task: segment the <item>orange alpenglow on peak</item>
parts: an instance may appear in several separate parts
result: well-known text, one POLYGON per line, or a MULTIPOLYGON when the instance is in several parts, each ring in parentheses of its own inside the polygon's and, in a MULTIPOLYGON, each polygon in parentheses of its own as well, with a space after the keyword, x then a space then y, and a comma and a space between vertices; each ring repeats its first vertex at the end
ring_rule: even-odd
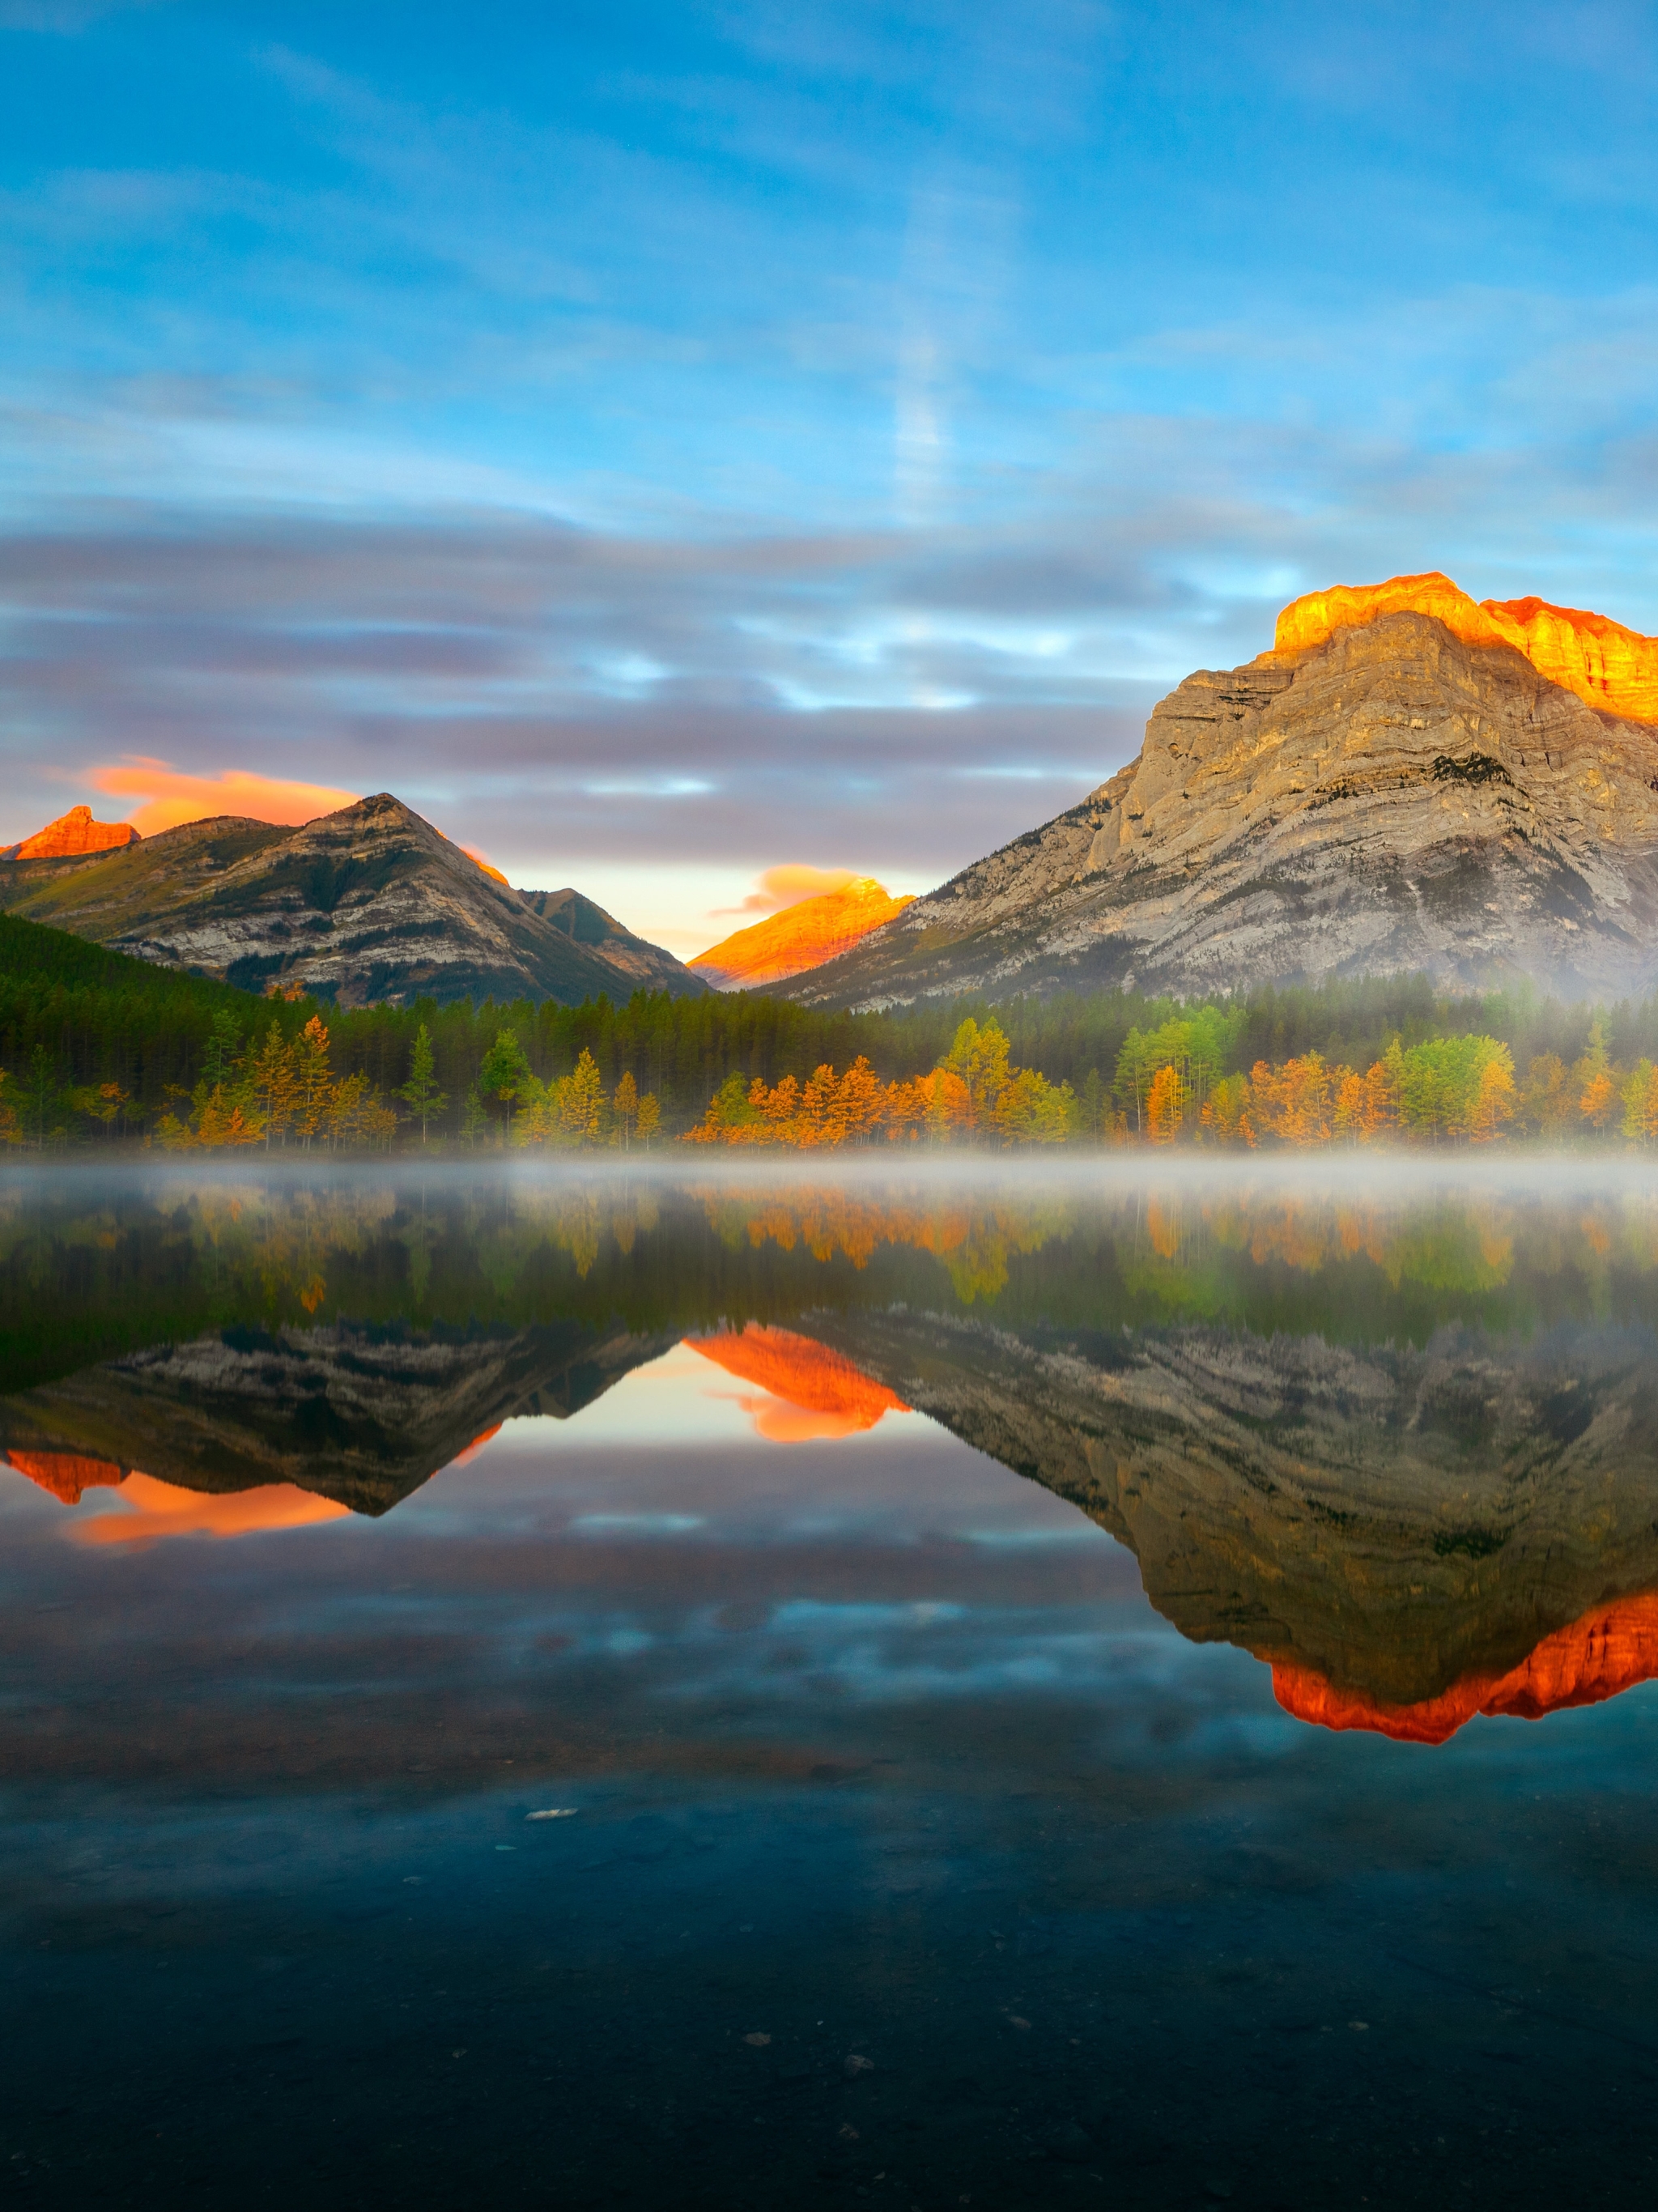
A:
POLYGON ((718 989, 727 990, 761 988, 821 965, 849 949, 914 902, 909 896, 892 897, 875 878, 856 878, 840 889, 793 904, 756 924, 738 931, 691 960, 688 965, 718 989))
POLYGON ((709 1338, 686 1338, 688 1346, 736 1377, 756 1384, 779 1404, 750 1404, 758 1432, 770 1441, 782 1443, 829 1440, 872 1430, 888 1411, 908 1411, 903 1401, 827 1346, 789 1331, 750 1322, 741 1333, 726 1332, 709 1338))
POLYGON ((1360 627, 1387 615, 1409 611, 1436 617, 1464 642, 1477 647, 1507 645, 1521 652, 1543 676, 1604 713, 1658 724, 1658 639, 1634 632, 1598 614, 1552 605, 1536 598, 1476 603, 1442 572, 1430 572, 1363 586, 1339 586, 1306 594, 1286 606, 1278 618, 1272 655, 1297 654, 1322 643, 1339 628, 1360 627))
POLYGON ((68 1505, 77 1505, 85 1490, 94 1487, 120 1487, 126 1480, 126 1471, 118 1465, 81 1455, 54 1451, 24 1451, 11 1447, 0 1463, 9 1463, 12 1468, 68 1505))
POLYGON ((1472 1674, 1435 1698, 1404 1706, 1383 1704, 1363 1691, 1338 1688, 1318 1672, 1286 1659, 1272 1660, 1274 1694, 1284 1709, 1304 1721, 1336 1730, 1364 1729, 1400 1740, 1436 1745, 1446 1741, 1477 1713, 1535 1719, 1564 1708, 1599 1703, 1658 1675, 1658 1593, 1615 1600, 1544 1638, 1524 1661, 1503 1674, 1472 1674))
POLYGON ((94 821, 89 806, 81 804, 35 834, 13 846, 0 848, 0 859, 15 860, 75 856, 126 847, 140 840, 140 832, 129 823, 102 823, 94 821))

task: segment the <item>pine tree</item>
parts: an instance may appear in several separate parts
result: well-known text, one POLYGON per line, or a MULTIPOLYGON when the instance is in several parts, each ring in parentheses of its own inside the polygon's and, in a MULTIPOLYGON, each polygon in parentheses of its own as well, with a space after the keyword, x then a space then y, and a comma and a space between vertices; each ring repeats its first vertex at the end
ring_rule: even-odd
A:
POLYGON ((329 1051, 329 1032, 319 1016, 313 1015, 294 1045, 295 1079, 294 1115, 296 1127, 306 1148, 323 1128, 327 1116, 332 1085, 329 1051))
POLYGON ((446 1109, 449 1101, 434 1080, 434 1055, 427 1024, 421 1023, 412 1049, 410 1079, 395 1094, 407 1103, 413 1116, 420 1121, 422 1147, 427 1144, 429 1119, 440 1115, 446 1109))
POLYGON ((648 1151, 651 1139, 659 1133, 661 1117, 659 1102, 654 1093, 647 1092, 639 1099, 636 1133, 641 1146, 648 1151))
POLYGON ((284 1040, 279 1024, 273 1020, 251 1069, 253 1097, 261 1115, 267 1149, 273 1139, 283 1139, 293 1118, 298 1090, 297 1051, 284 1040))

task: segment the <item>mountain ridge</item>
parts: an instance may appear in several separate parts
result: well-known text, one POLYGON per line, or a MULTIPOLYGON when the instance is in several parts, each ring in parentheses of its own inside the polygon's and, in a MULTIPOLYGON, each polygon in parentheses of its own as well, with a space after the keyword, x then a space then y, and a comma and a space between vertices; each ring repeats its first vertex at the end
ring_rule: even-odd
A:
POLYGON ((59 859, 0 860, 0 909, 54 926, 119 951, 258 990, 301 991, 343 1006, 467 997, 554 999, 564 1004, 647 988, 701 995, 708 987, 666 951, 637 937, 578 891, 522 892, 501 883, 392 794, 381 793, 297 828, 225 816, 185 824, 111 852, 59 859))

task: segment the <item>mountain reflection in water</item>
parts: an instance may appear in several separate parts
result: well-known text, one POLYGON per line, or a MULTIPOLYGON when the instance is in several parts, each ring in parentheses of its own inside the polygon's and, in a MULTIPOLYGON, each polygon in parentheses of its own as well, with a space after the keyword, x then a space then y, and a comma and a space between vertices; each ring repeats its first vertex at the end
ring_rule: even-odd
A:
POLYGON ((1193 1642, 1231 1642, 1270 1664, 1280 1704, 1307 1721, 1437 1743, 1477 1712, 1536 1715, 1612 1694, 1654 1672, 1658 1546, 1658 1191, 1589 1186, 1543 1199, 1491 1183, 1478 1190, 1190 1183, 1149 1192, 1023 1183, 744 1183, 631 1176, 545 1182, 500 1179, 190 1184, 158 1176, 95 1191, 11 1183, 0 1196, 0 1291, 6 1324, 0 1441, 13 1467, 70 1504, 117 1485, 120 1506, 86 1529, 100 1543, 293 1526, 336 1512, 384 1513, 510 1419, 569 1419, 679 1340, 756 1395, 740 1398, 761 1436, 779 1443, 860 1434, 908 1407, 1071 1503, 1133 1552, 1151 1602, 1193 1642))
POLYGON ((1 2171, 32 2202, 167 2211, 189 2202, 738 2208, 1116 2205, 1536 2205, 1648 2191, 1658 2157, 1649 1994, 1658 1967, 1658 1697, 1621 1692, 1658 1671, 1658 1178, 1526 1162, 1412 1165, 1409 1181, 1235 1169, 1145 1182, 1147 1164, 723 1176, 672 1159, 626 1173, 0 1173, 0 1923, 10 2039, 0 2082, 1 2171))

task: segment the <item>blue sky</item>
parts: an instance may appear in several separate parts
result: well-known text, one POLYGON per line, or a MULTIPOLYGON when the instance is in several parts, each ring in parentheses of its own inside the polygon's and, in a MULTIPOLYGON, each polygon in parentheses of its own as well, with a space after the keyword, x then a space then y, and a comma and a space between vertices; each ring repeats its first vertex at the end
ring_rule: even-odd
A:
POLYGON ((1658 34, 1651 7, 972 6, 323 6, 0 0, 0 839, 59 812, 130 757, 400 794, 529 884, 574 881, 683 953, 720 934, 760 870, 786 860, 855 868, 917 890, 1073 800, 1133 752, 1149 703, 1193 665, 1230 665, 1267 645, 1277 607, 1304 588, 1440 566, 1479 596, 1535 592, 1656 631, 1658 34))

